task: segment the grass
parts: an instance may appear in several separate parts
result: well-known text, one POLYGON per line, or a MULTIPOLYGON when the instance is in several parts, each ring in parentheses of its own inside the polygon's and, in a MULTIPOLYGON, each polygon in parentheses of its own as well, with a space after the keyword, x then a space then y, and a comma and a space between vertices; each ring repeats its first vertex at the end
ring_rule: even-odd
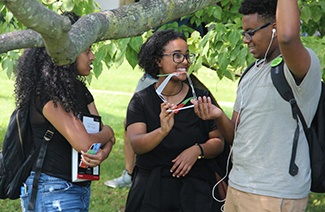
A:
MULTIPOLYGON (((124 211, 124 207, 128 192, 128 188, 116 189, 112 189, 103 185, 104 181, 120 176, 121 173, 124 168, 123 135, 123 122, 125 117, 127 106, 136 86, 138 79, 142 76, 142 72, 137 69, 133 70, 128 65, 124 64, 122 66, 108 70, 103 71, 99 79, 93 78, 90 88, 95 99, 96 104, 105 124, 109 124, 114 130, 116 134, 117 142, 108 159, 101 164, 101 180, 92 182, 92 193, 90 207, 90 212, 115 212, 124 211)), ((232 114, 232 105, 235 99, 237 82, 233 82, 226 79, 220 81, 214 72, 203 69, 197 75, 202 82, 207 86, 214 95, 228 116, 232 114)), ((4 71, 0 71, 0 109, 1 113, 0 122, 0 143, 2 142, 7 126, 10 115, 14 108, 13 89, 13 81, 8 79, 4 71)), ((314 212, 325 211, 325 195, 312 193, 311 192, 307 211, 314 212)), ((20 211, 20 200, 0 200, 0 211, 20 211)))

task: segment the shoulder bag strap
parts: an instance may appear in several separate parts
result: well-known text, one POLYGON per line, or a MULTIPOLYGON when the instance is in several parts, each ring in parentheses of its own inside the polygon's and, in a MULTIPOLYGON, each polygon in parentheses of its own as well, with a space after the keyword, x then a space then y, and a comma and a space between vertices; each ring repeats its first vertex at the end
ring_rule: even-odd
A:
POLYGON ((49 129, 45 132, 44 139, 41 145, 41 146, 36 163, 35 172, 32 189, 31 196, 28 207, 28 210, 34 211, 35 203, 38 190, 38 183, 42 168, 44 160, 46 154, 47 148, 49 142, 52 138, 54 134, 55 130, 55 129, 50 123, 49 125, 49 129))

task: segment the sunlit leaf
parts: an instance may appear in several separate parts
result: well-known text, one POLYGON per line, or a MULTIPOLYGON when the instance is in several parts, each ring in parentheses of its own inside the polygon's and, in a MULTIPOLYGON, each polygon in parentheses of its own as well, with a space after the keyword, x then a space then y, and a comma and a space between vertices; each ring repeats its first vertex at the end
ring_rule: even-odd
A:
POLYGON ((74 2, 70 0, 62 0, 62 7, 63 11, 72 11, 74 7, 74 2))
POLYGON ((6 15, 6 20, 8 23, 12 21, 13 15, 11 12, 7 12, 6 15))

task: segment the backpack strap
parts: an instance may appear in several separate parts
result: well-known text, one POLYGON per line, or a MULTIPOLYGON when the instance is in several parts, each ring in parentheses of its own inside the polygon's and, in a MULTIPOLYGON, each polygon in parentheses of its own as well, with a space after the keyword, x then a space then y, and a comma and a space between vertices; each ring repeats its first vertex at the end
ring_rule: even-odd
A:
POLYGON ((283 61, 282 57, 277 57, 279 58, 274 59, 271 64, 271 75, 272 81, 279 94, 280 94, 283 99, 289 102, 292 110, 292 115, 295 120, 296 120, 297 124, 293 140, 292 153, 291 155, 289 171, 290 175, 294 176, 298 173, 299 169, 299 168, 295 163, 297 148, 299 136, 299 123, 298 116, 299 118, 305 131, 306 138, 308 138, 309 131, 306 122, 300 109, 298 106, 293 94, 292 90, 287 81, 285 77, 283 69, 284 65, 284 61, 283 61))
POLYGON ((43 139, 44 137, 43 143, 42 141, 41 145, 37 160, 36 161, 35 172, 32 189, 31 196, 28 206, 28 210, 34 211, 37 193, 38 191, 38 183, 42 169, 42 168, 46 153, 48 144, 49 142, 52 138, 54 134, 55 130, 55 129, 52 124, 49 124, 49 128, 45 133, 43 139))
POLYGON ((238 84, 239 86, 239 84, 244 76, 245 76, 255 63, 256 62, 252 62, 244 71, 241 76, 239 80, 238 84))

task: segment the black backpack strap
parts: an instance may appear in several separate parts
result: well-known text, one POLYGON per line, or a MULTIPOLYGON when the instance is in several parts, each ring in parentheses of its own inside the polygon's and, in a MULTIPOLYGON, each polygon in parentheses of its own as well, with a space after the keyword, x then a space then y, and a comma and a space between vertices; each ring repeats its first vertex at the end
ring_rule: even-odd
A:
POLYGON ((271 66, 271 75, 272 81, 279 94, 280 94, 283 99, 289 102, 292 110, 292 115, 295 120, 296 120, 297 124, 297 125, 294 136, 289 170, 290 175, 294 176, 298 173, 299 169, 295 162, 296 155, 299 136, 299 122, 298 117, 299 117, 305 132, 307 138, 309 137, 308 134, 308 128, 302 113, 299 107, 298 106, 293 94, 292 90, 287 81, 285 77, 283 69, 284 63, 284 62, 281 56, 272 61, 271 66))
POLYGON ((244 76, 245 76, 255 63, 254 61, 253 63, 252 63, 245 69, 240 78, 238 84, 239 86, 239 84, 244 76))
POLYGON ((35 172, 32 189, 31 196, 28 206, 28 210, 34 211, 35 203, 38 190, 38 183, 41 172, 47 149, 48 144, 49 142, 52 138, 54 134, 55 130, 55 129, 50 123, 49 125, 49 129, 45 132, 44 139, 41 145, 37 160, 36 161, 35 172))

